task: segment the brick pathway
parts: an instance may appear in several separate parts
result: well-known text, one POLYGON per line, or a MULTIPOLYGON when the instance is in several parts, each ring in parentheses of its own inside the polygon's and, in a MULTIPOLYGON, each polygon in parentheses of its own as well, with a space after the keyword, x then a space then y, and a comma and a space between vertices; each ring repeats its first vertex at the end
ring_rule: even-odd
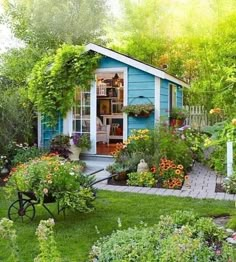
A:
MULTIPOLYGON (((118 186, 108 185, 106 180, 98 183, 95 186, 96 188, 104 190, 123 192, 141 193, 167 196, 188 197, 201 199, 205 199, 232 200, 236 200, 236 194, 219 193, 215 193, 215 188, 217 177, 215 172, 206 167, 201 165, 200 163, 196 163, 193 168, 189 175, 189 179, 185 181, 185 182, 181 190, 166 189, 160 188, 137 187, 133 186, 118 186)), ((89 173, 104 168, 112 162, 100 161, 86 161, 88 167, 89 173)), ((101 179, 109 176, 109 172, 104 170, 96 173, 96 180, 101 179)))

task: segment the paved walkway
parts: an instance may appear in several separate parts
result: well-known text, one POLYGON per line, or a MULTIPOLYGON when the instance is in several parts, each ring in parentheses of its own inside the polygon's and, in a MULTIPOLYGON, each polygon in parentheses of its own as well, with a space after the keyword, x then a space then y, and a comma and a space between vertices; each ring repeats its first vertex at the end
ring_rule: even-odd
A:
MULTIPOLYGON (((107 180, 98 183, 94 186, 99 189, 112 191, 125 192, 141 193, 167 196, 188 197, 201 199, 205 199, 232 200, 236 200, 236 194, 218 193, 215 192, 216 181, 220 179, 216 176, 215 172, 206 167, 201 165, 200 163, 196 163, 193 168, 189 175, 189 179, 185 181, 185 182, 181 190, 166 189, 160 188, 137 187, 133 186, 115 186, 107 184, 107 180)), ((111 161, 86 161, 88 169, 87 168, 87 173, 91 173, 102 168, 104 168, 112 162, 112 158, 111 161)), ((104 170, 96 173, 96 180, 101 179, 109 176, 109 172, 104 170)))

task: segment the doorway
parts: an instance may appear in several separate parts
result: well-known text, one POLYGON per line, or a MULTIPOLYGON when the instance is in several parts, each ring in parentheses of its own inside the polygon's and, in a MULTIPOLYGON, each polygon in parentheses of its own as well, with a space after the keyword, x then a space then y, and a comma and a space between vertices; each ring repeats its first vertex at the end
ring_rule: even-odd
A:
POLYGON ((123 142, 124 126, 124 121, 123 117, 122 108, 124 104, 124 72, 117 70, 104 70, 97 71, 96 78, 96 98, 97 104, 96 127, 96 153, 102 155, 110 155, 115 149, 117 143, 123 142))

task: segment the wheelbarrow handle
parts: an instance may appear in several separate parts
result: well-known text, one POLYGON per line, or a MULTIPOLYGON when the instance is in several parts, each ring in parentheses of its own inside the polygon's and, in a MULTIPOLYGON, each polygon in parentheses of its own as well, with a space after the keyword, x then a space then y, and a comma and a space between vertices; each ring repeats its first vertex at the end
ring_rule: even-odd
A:
POLYGON ((97 180, 90 185, 91 186, 92 186, 98 183, 109 179, 113 177, 117 176, 117 174, 113 174, 109 176, 108 177, 102 178, 98 180, 97 180))

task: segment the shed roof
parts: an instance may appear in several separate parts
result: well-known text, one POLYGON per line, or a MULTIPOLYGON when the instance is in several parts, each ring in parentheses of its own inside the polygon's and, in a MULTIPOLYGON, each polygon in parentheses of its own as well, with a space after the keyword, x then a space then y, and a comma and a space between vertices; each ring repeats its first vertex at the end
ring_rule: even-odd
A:
POLYGON ((162 79, 166 79, 172 82, 185 87, 190 87, 187 83, 180 79, 167 73, 163 70, 161 69, 145 63, 133 58, 115 51, 108 48, 106 48, 96 44, 91 43, 86 46, 86 50, 89 51, 94 51, 105 56, 112 58, 119 61, 136 68, 149 73, 158 77, 162 79))

